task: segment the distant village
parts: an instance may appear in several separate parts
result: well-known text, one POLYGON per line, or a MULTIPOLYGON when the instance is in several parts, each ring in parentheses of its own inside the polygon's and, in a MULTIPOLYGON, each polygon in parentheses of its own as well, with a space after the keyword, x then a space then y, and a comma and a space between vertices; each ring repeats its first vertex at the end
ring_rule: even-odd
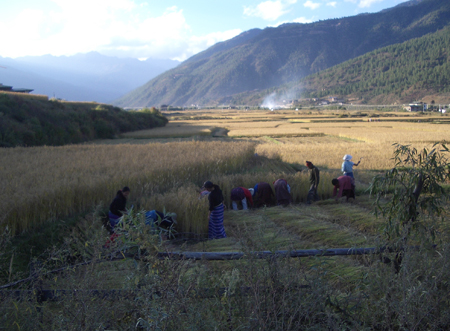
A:
MULTIPOLYGON (((212 107, 193 104, 188 107, 180 107, 163 104, 158 109, 162 111, 192 109, 211 109, 215 108, 228 109, 237 109, 241 110, 258 109, 278 110, 285 109, 298 109, 305 105, 326 107, 327 106, 335 106, 339 109, 347 109, 345 108, 353 105, 349 99, 346 103, 343 98, 336 96, 331 96, 326 98, 315 98, 293 99, 284 99, 273 104, 269 105, 263 105, 258 107, 226 105, 216 106, 212 107)), ((445 113, 450 110, 450 105, 436 105, 433 101, 431 105, 421 102, 413 102, 413 103, 401 105, 396 105, 396 107, 411 112, 436 111, 441 113, 445 113)), ((19 93, 25 93, 29 94, 34 89, 22 88, 16 88, 0 83, 0 92, 19 93)), ((366 105, 356 104, 353 106, 363 107, 374 107, 387 106, 392 107, 392 105, 366 105)), ((141 109, 146 107, 132 108, 134 109, 141 109)), ((130 108, 124 108, 127 110, 132 109, 130 108)))

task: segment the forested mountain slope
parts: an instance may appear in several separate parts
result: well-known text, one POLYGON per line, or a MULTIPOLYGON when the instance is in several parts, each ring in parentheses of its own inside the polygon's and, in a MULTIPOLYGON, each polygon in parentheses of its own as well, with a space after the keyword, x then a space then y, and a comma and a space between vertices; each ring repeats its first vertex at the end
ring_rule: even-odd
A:
POLYGON ((319 98, 327 96, 340 96, 344 98, 372 104, 383 103, 405 103, 423 99, 427 102, 442 95, 450 95, 450 26, 437 32, 402 43, 389 46, 370 52, 357 58, 343 63, 316 74, 311 75, 297 82, 285 84, 279 87, 252 93, 243 93, 220 101, 235 104, 247 104, 260 105, 268 95, 272 95, 276 99, 282 99, 289 95, 293 98, 319 98))
POLYGON ((215 46, 189 59, 175 68, 157 77, 118 100, 116 104, 123 106, 147 106, 165 104, 178 105, 203 104, 215 104, 218 100, 242 92, 268 88, 300 79, 379 48, 416 38, 443 28, 449 24, 450 10, 450 2, 438 0, 425 0, 421 2, 413 1, 410 6, 398 6, 383 12, 317 22, 309 24, 285 24, 275 28, 267 28, 263 30, 251 30, 230 40, 215 46))

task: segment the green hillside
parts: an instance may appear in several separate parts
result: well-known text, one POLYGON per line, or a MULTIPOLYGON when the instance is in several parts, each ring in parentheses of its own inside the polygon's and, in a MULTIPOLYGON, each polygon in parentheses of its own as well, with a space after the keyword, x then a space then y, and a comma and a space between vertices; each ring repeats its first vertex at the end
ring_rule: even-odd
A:
POLYGON ((426 98, 430 99, 440 95, 450 93, 450 28, 448 27, 440 31, 399 44, 388 46, 369 53, 316 74, 311 75, 295 83, 286 84, 280 87, 254 93, 244 93, 222 101, 227 101, 233 104, 261 104, 265 97, 273 93, 281 97, 285 95, 292 95, 296 98, 319 98, 327 96, 336 95, 349 99, 354 99, 371 104, 384 103, 405 103, 426 98))
POLYGON ((262 30, 250 30, 228 41, 215 45, 209 49, 194 56, 173 69, 159 76, 115 102, 121 106, 150 106, 164 104, 179 106, 194 104, 211 105, 224 98, 248 91, 261 90, 298 80, 379 48, 403 42, 441 29, 449 24, 450 10, 450 2, 437 0, 412 1, 410 6, 398 6, 388 10, 373 14, 367 14, 306 24, 292 23, 262 30))
POLYGON ((424 97, 428 95, 446 93, 450 92, 450 27, 442 31, 400 44, 389 46, 367 54, 357 59, 346 62, 322 73, 314 75, 309 79, 304 81, 305 88, 311 92, 303 94, 308 97, 321 97, 334 94, 357 97, 368 102, 387 102, 391 101, 410 102, 424 97))
POLYGON ((78 103, 54 101, 29 97, 29 95, 17 96, 10 94, 0 93, 0 147, 58 145, 73 144, 100 138, 112 138, 119 133, 144 129, 165 125, 169 121, 157 111, 128 111, 109 105, 93 103, 78 103))

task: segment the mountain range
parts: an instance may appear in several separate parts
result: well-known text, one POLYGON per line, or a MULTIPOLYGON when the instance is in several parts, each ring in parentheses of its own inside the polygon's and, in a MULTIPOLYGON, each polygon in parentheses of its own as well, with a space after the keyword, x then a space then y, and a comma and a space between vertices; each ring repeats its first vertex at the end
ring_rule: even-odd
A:
POLYGON ((28 88, 33 89, 33 93, 45 95, 71 101, 94 101, 108 103, 142 85, 152 78, 178 65, 178 61, 163 59, 148 59, 144 61, 131 58, 121 58, 105 56, 94 52, 69 56, 54 56, 50 55, 19 57, 14 59, 0 57, 0 83, 18 88, 28 88))
POLYGON ((283 100, 298 99, 297 104, 310 104, 311 99, 318 99, 325 98, 330 96, 356 103, 377 104, 402 104, 420 100, 429 104, 434 100, 438 103, 448 103, 450 97, 450 25, 443 29, 433 33, 401 43, 383 47, 299 80, 264 90, 248 91, 223 98, 218 102, 234 105, 260 105, 269 107, 283 104, 283 100))
POLYGON ((185 61, 176 67, 158 76, 114 102, 116 105, 140 107, 167 104, 178 106, 185 106, 193 104, 206 105, 216 105, 229 99, 238 94, 258 91, 301 80, 303 78, 380 48, 404 42, 445 28, 450 22, 450 2, 439 0, 412 0, 381 12, 321 21, 307 24, 294 23, 284 24, 280 26, 249 30, 232 39, 217 44, 185 61))

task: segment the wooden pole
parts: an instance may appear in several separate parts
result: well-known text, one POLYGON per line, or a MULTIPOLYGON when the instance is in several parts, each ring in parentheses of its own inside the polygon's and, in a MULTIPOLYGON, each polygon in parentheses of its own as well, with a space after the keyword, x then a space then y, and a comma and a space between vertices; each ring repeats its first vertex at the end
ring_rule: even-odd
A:
POLYGON ((327 256, 360 255, 378 253, 384 251, 384 249, 371 247, 372 248, 338 248, 322 250, 318 249, 299 250, 289 251, 287 250, 271 252, 273 251, 263 251, 246 253, 240 252, 162 252, 157 254, 158 259, 170 259, 174 260, 179 259, 202 260, 238 260, 244 258, 252 258, 263 259, 271 257, 293 257, 327 256))

